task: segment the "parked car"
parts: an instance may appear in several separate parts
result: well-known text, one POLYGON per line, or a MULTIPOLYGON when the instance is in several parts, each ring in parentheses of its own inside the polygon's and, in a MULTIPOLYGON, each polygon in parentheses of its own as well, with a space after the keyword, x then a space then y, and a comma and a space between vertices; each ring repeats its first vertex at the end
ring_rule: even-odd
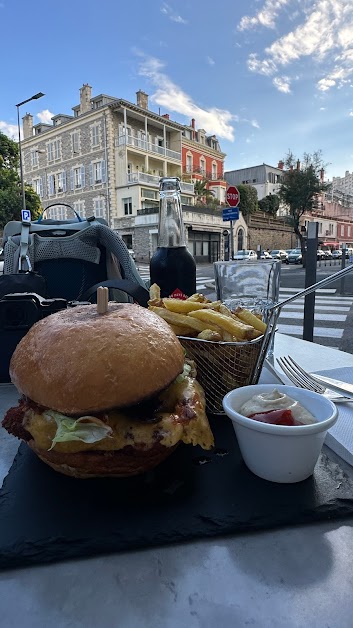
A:
POLYGON ((323 250, 325 257, 325 259, 332 259, 332 251, 328 249, 324 249, 326 250, 323 250))
POLYGON ((302 262, 302 253, 300 248, 294 248, 296 249, 292 249, 287 258, 289 264, 298 264, 302 262))
POLYGON ((332 259, 341 259, 342 257, 342 251, 341 249, 337 249, 332 252, 332 259))
POLYGON ((136 257, 135 259, 135 255, 134 250, 130 249, 128 249, 130 255, 133 260, 135 261, 136 257))
POLYGON ((324 260, 326 256, 325 257, 325 252, 323 250, 319 249, 317 249, 317 260, 324 260))
POLYGON ((257 255, 255 251, 253 250, 241 250, 239 251, 233 255, 233 259, 236 260, 257 260, 257 255))
POLYGON ((260 254, 260 259, 273 259, 271 254, 267 251, 262 251, 261 256, 260 254))
POLYGON ((276 259, 280 259, 283 262, 287 262, 288 253, 284 250, 272 250, 270 254, 271 254, 272 258, 276 259))

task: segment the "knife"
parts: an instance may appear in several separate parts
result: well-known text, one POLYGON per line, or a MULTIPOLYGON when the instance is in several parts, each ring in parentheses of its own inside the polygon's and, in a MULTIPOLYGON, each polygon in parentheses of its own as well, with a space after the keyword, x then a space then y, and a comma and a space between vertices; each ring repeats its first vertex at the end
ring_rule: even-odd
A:
POLYGON ((327 385, 331 387, 340 392, 348 393, 351 396, 353 396, 353 384, 346 383, 336 379, 314 373, 311 373, 311 376, 319 382, 327 385))

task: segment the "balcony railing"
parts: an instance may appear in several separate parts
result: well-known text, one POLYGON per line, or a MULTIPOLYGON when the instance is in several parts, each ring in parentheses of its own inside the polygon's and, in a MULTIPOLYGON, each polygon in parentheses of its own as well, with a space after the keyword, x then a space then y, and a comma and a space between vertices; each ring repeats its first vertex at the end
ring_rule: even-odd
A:
POLYGON ((214 172, 206 171, 205 169, 198 167, 190 166, 186 166, 183 170, 183 174, 201 174, 205 179, 212 180, 222 180, 224 179, 224 175, 222 171, 216 173, 214 172))
MULTIPOLYGON (((146 184, 150 185, 154 187, 159 187, 160 176, 158 176, 138 171, 139 172, 127 173, 127 185, 136 184, 146 184)), ((181 192, 185 193, 194 194, 194 184, 182 182, 180 182, 181 192)))
POLYGON ((163 157, 167 157, 176 160, 181 161, 181 153, 169 149, 169 148, 157 145, 135 136, 127 135, 119 136, 115 143, 116 146, 126 145, 135 147, 149 153, 157 154, 163 157))

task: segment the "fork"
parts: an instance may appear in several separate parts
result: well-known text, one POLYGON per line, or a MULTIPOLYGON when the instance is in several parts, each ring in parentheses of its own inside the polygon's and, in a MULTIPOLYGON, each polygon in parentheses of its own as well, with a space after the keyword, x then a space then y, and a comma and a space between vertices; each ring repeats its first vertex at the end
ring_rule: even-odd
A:
POLYGON ((296 386, 321 394, 332 401, 336 403, 353 402, 353 398, 339 394, 333 390, 322 385, 318 382, 289 356, 277 358, 277 361, 282 370, 285 374, 296 386))

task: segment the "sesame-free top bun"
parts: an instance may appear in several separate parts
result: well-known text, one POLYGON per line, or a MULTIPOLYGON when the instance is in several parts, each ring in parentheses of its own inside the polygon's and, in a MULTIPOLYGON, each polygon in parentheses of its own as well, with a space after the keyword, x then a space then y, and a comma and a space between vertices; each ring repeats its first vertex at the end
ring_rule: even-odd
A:
POLYGON ((81 415, 135 404, 164 389, 183 371, 184 353, 178 340, 166 322, 154 313, 137 305, 110 302, 107 314, 98 314, 96 305, 86 305, 67 309, 51 315, 34 324, 17 346, 10 362, 10 377, 18 391, 38 404, 66 414, 81 415))

